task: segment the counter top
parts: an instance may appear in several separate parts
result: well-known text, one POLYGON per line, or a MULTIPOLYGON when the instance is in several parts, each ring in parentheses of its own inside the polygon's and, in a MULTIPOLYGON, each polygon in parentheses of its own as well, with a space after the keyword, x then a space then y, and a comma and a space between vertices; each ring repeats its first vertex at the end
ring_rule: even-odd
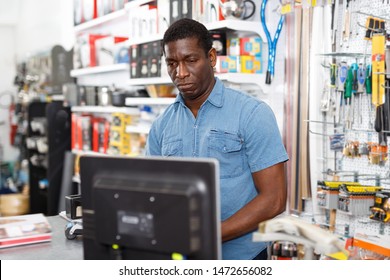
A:
POLYGON ((0 250, 0 259, 3 260, 79 260, 83 259, 83 247, 82 236, 77 236, 77 238, 73 240, 68 240, 65 235, 65 227, 68 222, 59 216, 51 216, 47 218, 52 228, 52 240, 49 242, 35 244, 31 244, 1 249, 0 250))

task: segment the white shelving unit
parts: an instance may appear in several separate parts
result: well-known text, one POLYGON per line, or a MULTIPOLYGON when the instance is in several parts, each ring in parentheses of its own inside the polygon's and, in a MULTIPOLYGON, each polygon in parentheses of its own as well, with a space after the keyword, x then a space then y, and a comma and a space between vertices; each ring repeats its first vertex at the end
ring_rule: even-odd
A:
POLYGON ((252 21, 238 20, 221 20, 223 21, 218 21, 204 24, 209 30, 227 29, 230 30, 243 32, 254 33, 261 37, 263 41, 263 43, 267 43, 266 37, 262 27, 261 22, 252 21))
POLYGON ((143 78, 129 79, 128 82, 129 85, 147 85, 166 84, 171 84, 172 82, 169 76, 167 76, 165 77, 146 78, 143 78))
POLYGON ((136 126, 130 125, 132 126, 127 126, 126 128, 126 132, 129 133, 135 133, 144 134, 148 134, 150 130, 150 127, 146 126, 140 126, 142 125, 136 126))
POLYGON ((235 73, 219 73, 221 74, 216 74, 217 77, 223 81, 225 81, 237 84, 255 84, 262 88, 265 84, 265 79, 264 74, 255 74, 235 73))
MULTIPOLYGON (((149 85, 170 84, 172 83, 168 76, 152 78, 144 78, 130 79, 129 68, 128 64, 117 64, 119 65, 101 66, 84 69, 76 69, 71 72, 71 76, 77 78, 80 85, 88 85, 105 86, 114 84, 119 87, 133 87, 149 85)), ((136 7, 152 2, 152 0, 135 0, 126 4, 124 9, 78 25, 74 29, 76 35, 85 32, 96 32, 102 30, 108 30, 116 28, 120 25, 122 30, 124 24, 127 28, 129 13, 136 7)), ((258 35, 266 42, 262 26, 259 21, 229 20, 225 20, 204 24, 210 30, 224 30, 235 31, 242 33, 258 35)), ((216 74, 223 81, 236 84, 253 84, 263 89, 266 88, 264 82, 265 78, 263 74, 226 73, 216 74)), ((160 99, 148 98, 129 98, 125 101, 127 106, 149 105, 167 105, 172 103, 174 99, 164 98, 160 99)), ((161 40, 164 34, 155 34, 155 35, 132 39, 130 37, 127 42, 128 46, 161 40)), ((76 110, 85 110, 83 106, 76 110)), ((116 111, 120 111, 118 107, 114 107, 116 111)))
POLYGON ((83 32, 93 28, 95 28, 108 23, 122 18, 126 16, 127 14, 126 8, 121 10, 117 11, 111 13, 92 20, 80 24, 74 27, 74 32, 77 33, 83 32))
MULTIPOLYGON (((214 76, 216 76, 223 81, 239 84, 255 84, 261 87, 265 84, 265 79, 263 74, 257 74, 235 73, 218 73, 214 76)), ((129 79, 128 82, 129 85, 147 85, 168 84, 172 84, 170 77, 157 77, 155 78, 147 78, 129 79)))
POLYGON ((138 108, 117 107, 111 106, 72 106, 70 110, 74 113, 123 113, 131 115, 138 115, 140 111, 139 110, 138 108))
POLYGON ((104 73, 122 71, 129 71, 129 65, 126 63, 123 63, 119 64, 109 65, 103 66, 99 66, 87 68, 79 69, 75 69, 70 72, 71 76, 77 78, 83 76, 91 75, 99 73, 104 73))
POLYGON ((125 105, 127 106, 146 105, 164 105, 164 106, 172 104, 174 102, 175 98, 133 98, 129 97, 131 98, 126 98, 125 105))

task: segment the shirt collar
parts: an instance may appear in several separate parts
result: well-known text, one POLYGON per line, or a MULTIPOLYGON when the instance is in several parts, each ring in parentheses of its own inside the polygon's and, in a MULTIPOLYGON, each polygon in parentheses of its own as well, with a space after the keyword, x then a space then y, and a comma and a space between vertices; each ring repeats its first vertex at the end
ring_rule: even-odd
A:
MULTIPOLYGON (((222 107, 224 98, 224 86, 222 82, 218 77, 215 77, 216 82, 213 89, 208 98, 209 99, 205 100, 209 102, 216 107, 222 107)), ((179 104, 181 104, 185 107, 184 101, 181 95, 182 94, 178 94, 174 102, 175 106, 175 110, 179 104)))

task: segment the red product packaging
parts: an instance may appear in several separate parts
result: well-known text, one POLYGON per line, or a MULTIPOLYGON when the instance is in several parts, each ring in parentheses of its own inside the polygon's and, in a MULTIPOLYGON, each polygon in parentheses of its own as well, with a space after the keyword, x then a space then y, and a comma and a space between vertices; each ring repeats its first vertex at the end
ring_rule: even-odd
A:
POLYGON ((81 146, 79 145, 78 132, 78 115, 76 114, 72 114, 71 121, 71 149, 74 150, 80 150, 81 146))
POLYGON ((102 153, 106 153, 108 147, 109 137, 109 123, 106 119, 102 118, 93 118, 92 121, 92 150, 96 152, 102 153))

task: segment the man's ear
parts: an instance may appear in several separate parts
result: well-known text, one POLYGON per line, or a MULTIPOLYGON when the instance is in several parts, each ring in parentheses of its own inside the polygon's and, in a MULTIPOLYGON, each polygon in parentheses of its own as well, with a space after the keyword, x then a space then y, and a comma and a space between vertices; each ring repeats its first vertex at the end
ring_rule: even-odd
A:
POLYGON ((215 48, 211 48, 209 52, 209 56, 210 62, 212 67, 215 67, 217 58, 216 50, 215 48))

